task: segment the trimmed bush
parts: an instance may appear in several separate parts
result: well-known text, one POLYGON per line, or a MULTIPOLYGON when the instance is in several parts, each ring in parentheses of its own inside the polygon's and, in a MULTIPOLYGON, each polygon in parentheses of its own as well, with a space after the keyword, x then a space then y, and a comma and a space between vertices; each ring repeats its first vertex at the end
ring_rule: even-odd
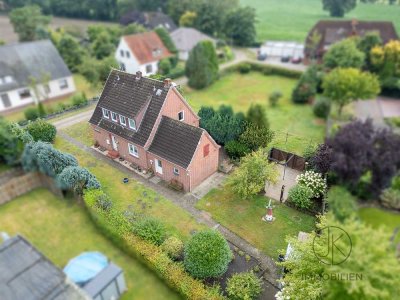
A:
POLYGON ((162 59, 159 63, 158 67, 161 74, 165 74, 165 75, 170 73, 171 69, 172 68, 171 63, 169 59, 162 59))
POLYGON ((277 104, 279 100, 283 95, 281 91, 273 91, 269 96, 268 98, 270 106, 275 107, 277 104))
POLYGON ((341 186, 334 186, 328 191, 327 199, 330 211, 334 214, 335 218, 341 222, 344 221, 355 213, 357 209, 356 201, 355 199, 348 190, 341 186))
POLYGON ((40 115, 39 111, 37 107, 30 107, 25 110, 24 109, 24 114, 26 119, 29 120, 33 121, 39 118, 40 116, 40 115))
POLYGON ((237 159, 243 157, 252 151, 244 144, 238 141, 234 140, 233 140, 226 143, 224 148, 228 156, 233 159, 237 159))
POLYGON ((311 189, 305 185, 297 184, 296 186, 292 187, 289 191, 288 197, 291 202, 297 207, 303 209, 307 209, 311 207, 312 203, 311 199, 313 195, 313 193, 311 189))
POLYGON ((185 257, 184 260, 184 264, 187 271, 193 276, 197 278, 219 277, 227 271, 228 265, 232 258, 232 253, 226 240, 219 232, 212 230, 204 230, 193 235, 186 245, 184 252, 185 257))
POLYGON ((313 112, 315 116, 319 118, 326 119, 329 115, 331 108, 331 102, 326 98, 318 98, 314 103, 313 108, 313 112))
POLYGON ((0 163, 4 163, 8 165, 13 165, 17 163, 23 150, 23 144, 21 140, 12 132, 11 124, 7 120, 0 116, 0 163))
POLYGON ((159 220, 152 217, 143 217, 136 221, 133 225, 133 232, 145 240, 150 242, 158 246, 162 244, 166 238, 166 230, 163 224, 159 220))
POLYGON ((174 236, 171 236, 165 240, 162 245, 162 249, 166 252, 171 259, 176 260, 182 257, 184 248, 184 245, 182 241, 178 238, 174 236))
POLYGON ((83 106, 88 104, 88 101, 85 94, 83 93, 75 95, 72 98, 72 105, 75 106, 83 106))
POLYGON ((49 123, 48 123, 41 119, 38 119, 33 122, 29 123, 26 128, 28 132, 32 137, 35 141, 40 141, 38 140, 45 142, 53 143, 55 139, 57 131, 55 126, 49 123))
POLYGON ((86 169, 78 166, 69 166, 64 168, 61 173, 57 177, 57 183, 60 188, 67 190, 73 190, 77 195, 82 195, 84 189, 99 189, 101 186, 96 177, 86 169))
POLYGON ((248 63, 241 63, 238 67, 239 72, 243 74, 246 74, 250 72, 251 70, 251 65, 248 63))
POLYGON ((227 282, 227 286, 226 290, 228 295, 228 298, 234 300, 246 300, 257 299, 260 294, 261 294, 262 290, 262 280, 257 277, 253 272, 248 272, 246 273, 238 273, 229 278, 227 282))

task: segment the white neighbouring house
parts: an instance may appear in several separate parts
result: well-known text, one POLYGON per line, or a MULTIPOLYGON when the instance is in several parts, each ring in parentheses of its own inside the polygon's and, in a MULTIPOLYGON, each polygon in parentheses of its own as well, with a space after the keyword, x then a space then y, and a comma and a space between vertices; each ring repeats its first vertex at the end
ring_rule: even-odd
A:
POLYGON ((159 61, 165 58, 171 57, 172 55, 165 46, 159 37, 156 32, 146 32, 144 33, 130 35, 121 37, 118 47, 115 54, 115 57, 120 66, 121 70, 134 74, 139 71, 145 76, 156 74, 158 70, 158 65, 159 61))
POLYGON ((55 47, 50 40, 37 41, 0 46, 0 113, 6 113, 26 106, 39 101, 47 101, 69 95, 75 92, 75 86, 72 75, 55 47), (29 87, 33 77, 37 83, 37 93, 29 87), (41 83, 46 76, 48 79, 48 83, 44 85, 41 83))

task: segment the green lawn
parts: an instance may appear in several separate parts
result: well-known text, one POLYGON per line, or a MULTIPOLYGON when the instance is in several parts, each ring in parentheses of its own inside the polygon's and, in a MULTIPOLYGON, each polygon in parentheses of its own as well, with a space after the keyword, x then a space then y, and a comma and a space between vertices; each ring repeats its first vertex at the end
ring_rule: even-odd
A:
POLYGON ((15 199, 4 205, 0 206, 0 231, 6 231, 9 235, 22 234, 59 267, 63 268, 70 259, 84 251, 100 251, 123 269, 128 289, 121 299, 181 299, 178 295, 172 291, 152 272, 139 262, 122 252, 98 232, 83 207, 79 206, 74 200, 59 199, 45 189, 39 189, 15 199))
MULTIPOLYGON (((111 198, 119 209, 126 210, 131 207, 134 212, 146 214, 154 216, 162 220, 170 232, 175 234, 185 240, 189 237, 191 231, 204 228, 204 225, 199 224, 192 216, 183 209, 158 194, 153 190, 136 181, 131 179, 128 184, 124 184, 122 181, 126 174, 87 153, 59 137, 57 137, 55 147, 63 151, 74 155, 78 160, 80 165, 89 169, 98 179, 101 183, 102 187, 111 198), (146 203, 146 208, 142 208, 142 203, 146 203)), ((70 135, 79 139, 85 139, 78 136, 84 131, 68 131, 70 135)))
POLYGON ((307 105, 296 105, 291 102, 290 98, 292 90, 296 83, 296 80, 274 75, 267 76, 257 72, 253 72, 244 75, 237 73, 233 73, 222 77, 211 86, 204 90, 192 90, 185 87, 184 95, 195 111, 199 110, 201 106, 208 106, 219 107, 221 104, 232 105, 235 111, 240 111, 245 112, 252 103, 259 103, 267 106, 267 111, 268 117, 272 130, 276 131, 276 138, 273 143, 283 149, 295 152, 301 155, 305 147, 310 143, 317 143, 322 141, 324 137, 325 126, 324 122, 314 117, 311 106, 307 105), (279 100, 279 104, 275 107, 268 106, 268 95, 276 90, 283 92, 283 98, 279 100), (288 139, 286 144, 286 133, 288 133, 288 139))
POLYGON ((210 213, 214 219, 258 248, 271 257, 276 258, 279 250, 286 249, 287 244, 285 241, 286 236, 291 235, 297 236, 299 231, 303 231, 308 232, 313 230, 315 221, 314 217, 302 213, 277 202, 273 202, 274 207, 273 214, 276 218, 273 223, 266 223, 260 219, 266 214, 267 197, 261 196, 257 196, 248 200, 244 200, 233 194, 227 186, 222 189, 214 189, 197 203, 196 207, 210 213))
MULTIPOLYGON (((266 40, 291 40, 304 42, 305 38, 309 31, 316 22, 321 19, 329 19, 329 12, 322 9, 322 0, 240 0, 240 4, 254 7, 256 11, 258 21, 256 25, 258 40, 262 42, 266 40)), ((374 20, 381 20, 392 21, 395 25, 397 32, 400 32, 400 5, 364 4, 357 1, 357 7, 345 15, 345 19, 374 20)))

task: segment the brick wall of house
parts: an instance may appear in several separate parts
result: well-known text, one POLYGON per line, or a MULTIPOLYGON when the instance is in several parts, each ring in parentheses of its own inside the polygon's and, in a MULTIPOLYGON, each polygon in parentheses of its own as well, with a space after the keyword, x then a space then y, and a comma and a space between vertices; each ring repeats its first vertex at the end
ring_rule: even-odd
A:
POLYGON ((203 133, 200 143, 194 156, 192 162, 189 167, 189 171, 191 175, 191 183, 192 189, 199 185, 201 182, 213 174, 218 170, 219 152, 219 147, 214 144, 207 133, 203 133), (209 144, 209 151, 208 155, 204 157, 204 147, 209 144))
POLYGON ((161 115, 167 116, 173 119, 178 120, 178 112, 184 111, 184 123, 197 127, 199 127, 199 117, 194 113, 186 102, 180 96, 176 89, 171 88, 167 96, 166 101, 163 108, 162 107, 161 115))
MULTIPOLYGON (((114 135, 116 139, 118 147, 118 151, 119 155, 128 161, 135 164, 139 166, 143 169, 149 168, 147 160, 147 154, 143 147, 139 146, 135 144, 131 143, 137 147, 139 156, 138 158, 134 156, 129 153, 128 145, 128 141, 119 136, 114 135)), ((110 135, 108 131, 98 128, 92 125, 94 132, 94 136, 95 140, 99 143, 99 145, 109 150, 112 150, 110 135), (107 140, 109 140, 110 144, 107 143, 107 140)))
POLYGON ((190 191, 190 177, 187 173, 187 170, 160 157, 148 152, 148 156, 149 164, 151 161, 151 166, 155 175, 159 176, 161 178, 165 181, 169 183, 170 181, 174 179, 182 183, 185 191, 190 191), (155 159, 157 159, 161 160, 162 164, 162 174, 157 173, 155 169, 155 159), (179 175, 175 175, 173 171, 174 167, 178 168, 179 170, 179 175))

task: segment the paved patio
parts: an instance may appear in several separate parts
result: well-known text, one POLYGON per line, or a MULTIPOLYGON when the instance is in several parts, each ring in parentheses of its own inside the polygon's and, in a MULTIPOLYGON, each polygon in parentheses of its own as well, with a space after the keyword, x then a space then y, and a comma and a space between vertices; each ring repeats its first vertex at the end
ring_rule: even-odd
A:
POLYGON ((384 120, 385 118, 400 117, 400 99, 381 97, 377 97, 377 99, 371 100, 358 100, 355 104, 355 115, 358 119, 362 120, 366 120, 367 118, 371 118, 376 126, 381 127, 388 127, 384 120))
POLYGON ((284 166, 276 164, 279 173, 278 182, 274 184, 267 182, 265 186, 265 194, 266 196, 275 200, 280 201, 281 193, 283 185, 284 187, 283 195, 282 200, 284 203, 288 197, 288 193, 291 188, 296 185, 296 177, 303 172, 286 167, 286 171, 284 166))

